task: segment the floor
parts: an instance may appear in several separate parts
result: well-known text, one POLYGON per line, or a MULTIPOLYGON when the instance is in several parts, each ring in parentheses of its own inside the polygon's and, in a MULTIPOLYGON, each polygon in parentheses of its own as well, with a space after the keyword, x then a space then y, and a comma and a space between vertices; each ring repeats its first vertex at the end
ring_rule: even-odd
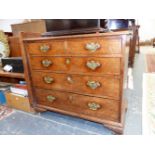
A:
POLYGON ((155 54, 148 54, 146 55, 147 67, 147 72, 154 73, 155 71, 155 54))
MULTIPOLYGON (((19 111, 15 111, 12 115, 0 121, 0 134, 2 135, 6 134, 7 135, 26 135, 62 135, 111 135, 115 134, 114 132, 108 129, 102 125, 97 123, 73 117, 52 112, 47 112, 35 115, 19 111)), ((154 49, 151 47, 143 47, 140 54, 136 54, 134 67, 132 71, 133 75, 133 79, 131 76, 130 81, 132 86, 128 89, 125 91, 128 102, 128 108, 126 116, 125 126, 124 133, 126 135, 138 135, 142 134, 142 75, 144 71, 145 73, 145 54, 149 52, 151 53, 154 49)))
MULTIPOLYGON (((155 73, 145 73, 143 77, 143 103, 142 101, 143 107, 142 111, 143 113, 143 126, 142 124, 143 130, 143 134, 146 135, 155 135, 155 73)), ((154 55, 155 57, 155 54, 154 55)))

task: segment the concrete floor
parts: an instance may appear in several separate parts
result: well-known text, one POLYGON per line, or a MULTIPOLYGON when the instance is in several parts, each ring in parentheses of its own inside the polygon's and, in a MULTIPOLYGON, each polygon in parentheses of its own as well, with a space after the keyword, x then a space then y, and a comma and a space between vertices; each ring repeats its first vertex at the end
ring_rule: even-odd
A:
MULTIPOLYGON (((102 125, 97 123, 69 116, 60 114, 53 112, 47 112, 35 115, 19 111, 15 111, 15 113, 5 119, 1 120, 0 123, 0 134, 2 135, 6 134, 6 135, 10 134, 17 135, 21 134, 32 135, 112 135, 115 133, 110 130, 106 128, 102 125)), ((133 71, 133 88, 129 89, 126 90, 126 95, 128 102, 128 108, 126 116, 125 126, 124 133, 126 135, 138 135, 142 134, 142 75, 144 71, 145 73, 145 55, 148 51, 152 51, 151 47, 147 47, 145 48, 141 48, 141 52, 140 54, 136 54, 134 67, 132 73, 133 71)))

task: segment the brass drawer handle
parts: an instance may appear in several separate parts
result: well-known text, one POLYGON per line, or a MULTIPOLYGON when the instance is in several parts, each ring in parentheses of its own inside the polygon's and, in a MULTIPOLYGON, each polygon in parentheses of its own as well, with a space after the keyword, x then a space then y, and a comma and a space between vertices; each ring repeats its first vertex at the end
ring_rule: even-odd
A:
POLYGON ((67 58, 65 62, 68 66, 71 62, 70 58, 67 58))
POLYGON ((94 52, 101 47, 99 43, 91 42, 92 43, 87 43, 85 47, 85 48, 91 52, 94 52))
POLYGON ((98 82, 94 81, 89 81, 87 82, 87 86, 88 86, 92 89, 94 90, 95 89, 101 86, 102 85, 98 82))
POLYGON ((97 103, 93 102, 89 102, 88 105, 89 109, 95 111, 101 108, 101 105, 97 103))
POLYGON ((50 67, 48 66, 52 65, 52 61, 47 59, 43 60, 41 62, 44 68, 45 67, 50 67))
POLYGON ((49 51, 50 47, 49 45, 44 44, 39 47, 39 48, 41 52, 45 52, 49 51))
POLYGON ((48 84, 50 84, 55 81, 54 80, 52 77, 46 76, 44 77, 43 78, 44 82, 48 84))
POLYGON ((56 99, 57 98, 51 95, 49 95, 46 97, 49 102, 54 102, 56 99))
POLYGON ((86 65, 89 69, 94 70, 97 68, 101 66, 101 64, 100 63, 93 60, 89 61, 87 61, 86 65))

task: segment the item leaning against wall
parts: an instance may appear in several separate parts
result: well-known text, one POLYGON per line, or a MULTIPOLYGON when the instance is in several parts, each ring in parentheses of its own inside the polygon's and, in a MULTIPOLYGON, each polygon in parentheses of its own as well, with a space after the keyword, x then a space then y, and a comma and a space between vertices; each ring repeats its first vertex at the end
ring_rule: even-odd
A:
POLYGON ((10 52, 8 41, 8 38, 7 37, 1 29, 0 32, 0 67, 1 65, 1 58, 4 58, 9 56, 10 52))

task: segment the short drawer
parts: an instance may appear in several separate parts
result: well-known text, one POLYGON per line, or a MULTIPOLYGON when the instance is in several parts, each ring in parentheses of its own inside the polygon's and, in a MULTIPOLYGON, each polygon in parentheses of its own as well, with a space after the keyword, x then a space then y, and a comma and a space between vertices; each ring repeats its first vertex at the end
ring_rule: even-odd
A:
POLYGON ((117 37, 114 38, 110 37, 94 37, 90 38, 82 38, 68 39, 67 42, 67 52, 71 54, 78 55, 87 55, 92 56, 99 55, 101 56, 105 54, 120 54, 121 52, 121 38, 117 37))
POLYGON ((108 58, 90 57, 43 57, 37 56, 39 57, 33 56, 31 56, 30 59, 30 66, 32 70, 39 70, 39 69, 43 70, 60 71, 65 72, 76 73, 93 74, 91 73, 100 74, 120 74, 120 58, 108 58))
POLYGON ((97 76, 93 75, 89 76, 83 75, 65 74, 41 72, 33 72, 32 75, 32 81, 34 86, 40 88, 49 89, 60 90, 64 91, 73 92, 100 97, 105 97, 119 100, 120 92, 120 80, 121 79, 110 76, 97 76))
POLYGON ((56 55, 60 54, 64 55, 65 53, 65 44, 64 40, 53 40, 51 41, 44 41, 28 43, 26 44, 26 48, 27 52, 31 55, 56 55))
POLYGON ((119 102, 117 101, 105 99, 100 98, 92 97, 70 93, 55 91, 50 91, 42 89, 35 89, 35 93, 37 98, 38 104, 53 108, 60 109, 69 112, 73 112, 79 114, 79 115, 82 114, 84 115, 93 117, 103 119, 114 121, 118 121, 119 119, 119 102))

